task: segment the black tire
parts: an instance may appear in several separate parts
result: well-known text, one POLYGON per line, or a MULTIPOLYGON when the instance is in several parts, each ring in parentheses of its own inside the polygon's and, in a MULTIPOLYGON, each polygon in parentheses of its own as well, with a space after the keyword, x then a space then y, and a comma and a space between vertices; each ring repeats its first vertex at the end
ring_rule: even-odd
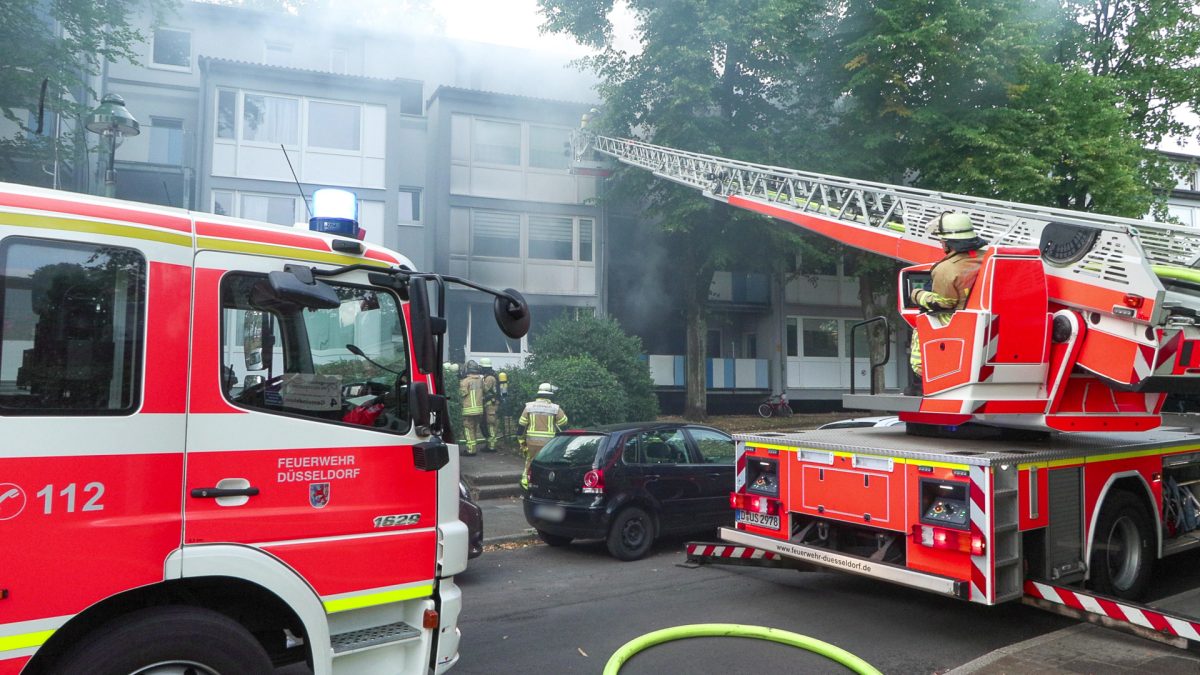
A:
POLYGON ((770 418, 773 413, 773 408, 770 404, 766 403, 761 403, 758 407, 757 411, 761 418, 770 418))
POLYGON ((541 530, 537 530, 537 535, 542 542, 551 547, 560 547, 568 545, 573 541, 573 537, 552 534, 541 530))
POLYGON ((620 511, 612 522, 607 539, 607 547, 611 555, 622 561, 631 561, 639 559, 646 555, 654 542, 655 536, 654 522, 649 514, 638 506, 629 506, 620 511))
POLYGON ((166 673, 171 666, 190 666, 197 675, 260 675, 273 672, 274 668, 266 651, 244 627, 222 614, 211 610, 192 607, 173 606, 140 610, 104 625, 73 647, 51 668, 52 673, 88 673, 92 675, 152 675, 161 667, 166 673))
POLYGON ((1108 495, 1098 515, 1090 560, 1090 586, 1099 593, 1123 599, 1136 600, 1144 594, 1151 577, 1154 557, 1154 524, 1142 500, 1129 492, 1117 491, 1108 495))

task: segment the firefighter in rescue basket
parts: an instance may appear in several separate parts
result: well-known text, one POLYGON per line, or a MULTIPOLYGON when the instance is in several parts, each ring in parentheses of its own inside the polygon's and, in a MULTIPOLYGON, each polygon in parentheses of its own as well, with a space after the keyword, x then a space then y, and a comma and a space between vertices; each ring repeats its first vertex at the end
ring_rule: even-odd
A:
MULTIPOLYGON (((965 307, 971 288, 975 282, 982 263, 979 251, 988 243, 976 235, 972 222, 966 214, 952 212, 944 212, 930 223, 930 234, 941 241, 946 256, 931 268, 931 289, 913 288, 909 299, 921 308, 930 312, 930 320, 945 325, 954 311, 965 307)), ((910 351, 910 363, 915 377, 905 391, 906 396, 923 396, 923 367, 918 333, 914 328, 910 351)))

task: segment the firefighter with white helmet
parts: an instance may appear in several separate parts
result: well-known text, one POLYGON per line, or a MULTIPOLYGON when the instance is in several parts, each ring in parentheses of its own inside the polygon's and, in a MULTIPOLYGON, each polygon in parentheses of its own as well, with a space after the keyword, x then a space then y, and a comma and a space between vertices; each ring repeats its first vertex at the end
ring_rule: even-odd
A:
POLYGON ((481 430, 484 411, 484 389, 483 378, 479 370, 479 365, 472 359, 466 365, 467 375, 461 380, 459 385, 462 404, 462 410, 464 441, 467 456, 475 456, 478 452, 478 446, 482 439, 481 430))
POLYGON ((518 420, 518 424, 520 428, 519 443, 525 458, 525 472, 522 477, 522 486, 526 488, 529 465, 540 449, 561 430, 565 428, 568 418, 562 407, 552 401, 556 389, 552 384, 545 382, 539 385, 535 400, 526 404, 518 420))
POLYGON ((492 366, 491 358, 484 357, 479 360, 479 364, 483 381, 484 420, 486 443, 483 447, 485 451, 493 452, 497 449, 498 437, 498 410, 500 403, 499 388, 496 374, 492 366))
MULTIPOLYGON (((912 289, 910 301, 931 312, 930 320, 935 323, 947 324, 953 311, 965 307, 971 288, 975 282, 982 262, 979 252, 988 243, 977 236, 970 217, 962 213, 946 211, 930 222, 929 233, 941 241, 946 256, 931 268, 931 289, 912 289)), ((917 379, 904 391, 908 395, 923 395, 922 360, 918 335, 914 329, 910 352, 910 364, 917 379)))

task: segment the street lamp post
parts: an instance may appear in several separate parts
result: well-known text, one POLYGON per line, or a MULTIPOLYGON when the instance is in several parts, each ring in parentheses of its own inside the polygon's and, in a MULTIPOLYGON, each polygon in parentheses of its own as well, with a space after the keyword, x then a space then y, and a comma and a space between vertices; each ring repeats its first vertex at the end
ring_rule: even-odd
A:
POLYGON ((115 150, 125 136, 137 136, 140 132, 140 125, 125 106, 125 101, 120 95, 109 93, 104 96, 99 104, 91 113, 86 124, 86 129, 101 136, 103 155, 100 160, 107 163, 104 173, 104 196, 115 197, 115 150))

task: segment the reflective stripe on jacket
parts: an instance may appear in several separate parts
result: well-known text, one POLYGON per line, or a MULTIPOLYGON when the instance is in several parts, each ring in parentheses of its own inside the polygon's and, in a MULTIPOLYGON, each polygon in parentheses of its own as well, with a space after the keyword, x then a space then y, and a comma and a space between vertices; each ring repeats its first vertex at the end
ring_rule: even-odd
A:
POLYGON ((552 437, 568 423, 568 417, 560 406, 545 398, 539 398, 526 404, 517 423, 526 428, 525 437, 552 437))
POLYGON ((472 374, 463 379, 460 383, 460 393, 462 397, 462 415, 478 415, 483 414, 483 378, 478 374, 472 374))

